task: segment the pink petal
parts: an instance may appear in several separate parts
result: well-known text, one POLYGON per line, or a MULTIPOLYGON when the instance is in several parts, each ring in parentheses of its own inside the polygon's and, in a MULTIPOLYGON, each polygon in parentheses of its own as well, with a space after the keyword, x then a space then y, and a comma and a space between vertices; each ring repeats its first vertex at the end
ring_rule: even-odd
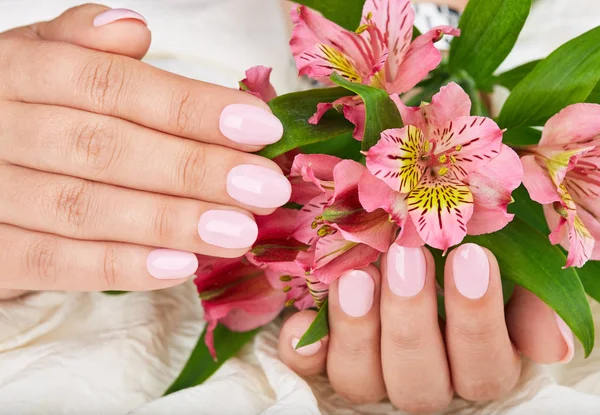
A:
POLYGON ((580 144, 589 145, 589 140, 598 140, 600 135, 600 105, 582 103, 572 105, 567 107, 548 120, 544 128, 539 145, 541 146, 567 144, 571 144, 575 143, 580 144))
POLYGON ((403 93, 408 91, 414 87, 434 69, 439 65, 442 59, 441 52, 435 48, 434 43, 440 40, 444 34, 459 36, 461 32, 457 29, 449 26, 439 26, 420 36, 413 41, 405 55, 397 70, 397 75, 393 82, 386 86, 386 90, 390 93, 403 93))
POLYGON ((370 246, 362 244, 354 244, 351 248, 319 268, 315 269, 313 276, 323 283, 330 284, 346 272, 352 270, 364 268, 374 262, 379 258, 380 252, 370 246))
POLYGON ((408 216, 408 210, 406 200, 407 195, 399 193, 393 190, 382 181, 378 179, 367 170, 363 172, 359 184, 359 200, 364 209, 368 212, 372 212, 380 208, 387 212, 398 225, 402 227, 408 216))
POLYGON ((329 203, 329 198, 327 195, 321 194, 304 205, 298 213, 296 230, 294 231, 293 238, 303 243, 310 245, 314 244, 319 238, 317 232, 320 226, 316 218, 322 215, 324 207, 329 203))
POLYGON ((300 154, 295 157, 290 174, 292 177, 299 176, 308 182, 313 182, 319 186, 322 182, 333 182, 333 169, 341 160, 340 158, 328 155, 320 154, 300 154))
POLYGON ((359 141, 362 141, 364 134, 366 118, 366 109, 362 100, 360 101, 353 100, 354 105, 344 105, 343 109, 343 113, 346 119, 355 125, 355 128, 353 132, 353 137, 359 141))
POLYGON ((560 200, 556 185, 552 181, 546 169, 543 168, 538 162, 536 156, 528 155, 521 158, 524 173, 523 184, 527 190, 532 200, 544 205, 553 203, 560 200))
POLYGON ((268 216, 256 216, 255 220, 257 224, 259 231, 257 239, 258 243, 263 240, 284 239, 289 237, 296 228, 297 224, 298 211, 293 209, 280 208, 268 216))
POLYGON ((409 213, 421 237, 429 246, 446 251, 449 247, 461 243, 467 232, 467 224, 473 213, 473 196, 466 185, 452 177, 444 176, 433 177, 429 175, 424 175, 419 185, 412 190, 408 196, 408 203, 409 213))
POLYGON ((425 140, 422 131, 415 127, 410 125, 400 129, 392 129, 384 131, 381 135, 381 139, 367 152, 366 163, 367 167, 374 176, 383 181, 392 189, 401 193, 408 193, 417 185, 427 165, 419 158, 424 151, 425 140))
POLYGON ((406 247, 420 247, 425 245, 425 241, 421 237, 412 219, 411 218, 407 218, 399 233, 397 239, 396 237, 395 243, 401 246, 406 247))
POLYGON ((471 106, 471 102, 468 94, 457 84, 452 82, 441 88, 439 92, 433 96, 430 104, 419 108, 422 113, 422 116, 427 122, 432 129, 442 129, 448 126, 450 122, 461 117, 466 117, 470 116, 471 106))
POLYGON ((317 125, 325 114, 327 112, 331 109, 333 108, 333 103, 320 103, 318 104, 317 105, 317 110, 315 114, 309 118, 308 122, 313 125, 317 125))
POLYGON ((359 163, 352 160, 343 160, 335 166, 333 173, 334 175, 334 199, 353 190, 358 188, 358 183, 364 171, 366 170, 364 166, 359 163))
POLYGON ((594 238, 595 242, 592 252, 589 259, 597 261, 600 260, 600 222, 586 210, 578 208, 577 213, 581 220, 592 236, 594 238))
POLYGON ((244 90, 257 94, 263 101, 267 102, 273 99, 277 96, 276 92, 270 81, 271 68, 263 66, 256 66, 246 70, 246 78, 241 81, 244 90))

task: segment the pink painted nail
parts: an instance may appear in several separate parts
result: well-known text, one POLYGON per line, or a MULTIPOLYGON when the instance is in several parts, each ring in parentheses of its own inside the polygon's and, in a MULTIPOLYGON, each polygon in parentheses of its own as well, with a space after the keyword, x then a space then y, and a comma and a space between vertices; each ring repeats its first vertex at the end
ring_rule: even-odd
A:
POLYGON ((297 344, 298 344, 300 339, 295 337, 293 337, 291 343, 292 347, 299 355, 307 357, 315 354, 320 350, 322 342, 320 340, 312 344, 296 349, 297 344))
POLYGON ((568 349, 566 355, 559 362, 564 364, 568 363, 573 359, 574 355, 574 339, 572 331, 564 321, 559 315, 555 313, 555 317, 557 325, 566 344, 568 349))
POLYGON ((192 276, 196 271, 198 267, 198 260, 195 254, 192 253, 165 249, 158 249, 151 252, 148 256, 146 261, 147 269, 151 276, 158 279, 178 279, 192 276))
POLYGON ((468 243, 457 248, 453 260, 453 273, 455 285, 458 291, 464 296, 471 299, 478 299, 484 296, 488 289, 490 274, 490 269, 488 257, 485 252, 479 245, 468 243))
POLYGON ((209 244, 228 249, 245 248, 251 247, 257 239, 258 233, 258 228, 254 220, 243 214, 235 211, 227 210, 211 210, 204 213, 201 217, 198 226, 198 231, 200 236, 203 241, 209 244))
POLYGON ((389 249, 387 257, 387 278, 390 289, 394 294, 404 297, 412 297, 418 294, 424 287, 426 276, 426 260, 422 248, 414 248, 402 247, 394 243, 389 249))
POLYGON ((242 203, 252 206, 262 208, 274 208, 282 206, 289 201, 291 194, 291 186, 288 180, 280 173, 268 168, 255 165, 240 165, 233 168, 229 173, 227 177, 227 191, 231 197, 242 203))
POLYGON ((231 104, 226 107, 221 114, 220 119, 220 132, 231 140, 239 143, 255 145, 266 145, 274 143, 280 140, 283 135, 283 127, 280 121, 271 113, 255 106, 243 104, 231 104))
POLYGON ((348 315, 352 317, 360 317, 365 315, 369 312, 373 305, 375 285, 373 280, 370 274, 361 270, 354 270, 346 273, 341 276, 338 283, 338 296, 341 309, 348 315))
POLYGON ((143 16, 136 12, 128 9, 117 8, 108 10, 96 16, 93 22, 93 26, 97 27, 106 25, 112 23, 116 21, 130 19, 137 20, 141 22, 145 25, 147 25, 147 21, 143 16))

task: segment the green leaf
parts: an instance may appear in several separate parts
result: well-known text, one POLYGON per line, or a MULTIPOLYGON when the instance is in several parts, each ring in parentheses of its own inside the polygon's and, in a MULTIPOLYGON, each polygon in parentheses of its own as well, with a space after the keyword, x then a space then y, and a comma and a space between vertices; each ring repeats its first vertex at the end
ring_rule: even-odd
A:
POLYGON ((354 126, 336 111, 329 111, 321 120, 318 125, 310 125, 307 120, 316 112, 317 104, 325 102, 332 102, 341 97, 352 95, 346 88, 324 88, 287 94, 277 97, 268 103, 273 113, 282 123, 284 127, 284 134, 281 140, 264 148, 257 154, 269 158, 274 158, 295 148, 315 143, 342 137, 351 137, 354 126))
POLYGON ((500 232, 484 235, 467 237, 464 242, 472 242, 485 247, 494 253, 498 261, 502 277, 511 281, 534 293, 560 315, 583 345, 587 357, 592 350, 594 343, 594 326, 591 312, 584 289, 575 270, 571 268, 562 269, 566 261, 566 257, 558 247, 550 245, 547 237, 520 219, 516 218, 500 232))
POLYGON ((529 126, 541 126, 552 116, 568 105, 585 101, 600 80, 600 25, 563 45, 538 64, 514 89, 504 105, 499 117, 499 124, 504 127, 529 126))
POLYGON ((365 0, 295 0, 296 3, 300 3, 320 12, 328 19, 351 31, 357 30, 362 16, 362 11, 365 0))
POLYGON ((328 318, 328 300, 326 299, 323 303, 315 319, 301 338, 297 344, 296 349, 315 343, 323 338, 328 335, 329 331, 328 318))
POLYGON ((513 213, 520 219, 524 221, 544 235, 549 235, 550 231, 545 218, 542 205, 532 200, 524 186, 521 186, 515 190, 512 195, 514 202, 508 205, 508 209, 509 213, 513 213))
POLYGON ((231 331, 222 325, 218 325, 214 331, 214 345, 218 355, 218 361, 214 361, 205 343, 206 327, 200 337, 188 361, 177 379, 171 385, 167 390, 164 395, 168 395, 183 389, 195 386, 203 383, 221 367, 223 363, 235 355, 257 334, 260 329, 256 329, 248 332, 235 332, 231 331))
POLYGON ((394 128, 401 128, 403 124, 397 107, 384 90, 348 81, 336 73, 331 76, 331 80, 338 85, 357 94, 363 99, 366 110, 366 116, 364 137, 362 143, 362 150, 366 151, 380 139, 381 132, 387 129, 394 128))
POLYGON ((513 146, 522 146, 536 144, 541 140, 542 131, 534 128, 528 127, 516 127, 514 128, 510 128, 505 131, 503 137, 503 142, 508 145, 513 146))
POLYGON ((361 150, 361 143, 350 135, 346 134, 330 140, 308 145, 301 148, 301 152, 305 154, 326 154, 336 156, 343 159, 351 159, 357 161, 363 157, 360 152, 361 150))
POLYGON ((581 268, 577 269, 577 272, 584 287, 587 294, 596 300, 600 302, 600 262, 596 261, 589 261, 581 268))
POLYGON ((589 95, 586 100, 587 103, 593 103, 600 104, 600 82, 599 82, 589 95))
POLYGON ((508 89, 512 91, 518 83, 520 83, 535 67, 542 60, 535 60, 537 61, 532 61, 517 67, 513 69, 503 73, 495 77, 494 82, 496 84, 501 85, 508 89))
POLYGON ((526 20, 531 6, 531 0, 470 0, 460 20, 461 36, 453 39, 450 51, 449 64, 450 69, 455 72, 461 69, 465 70, 474 78, 478 85, 484 87, 491 75, 505 59, 511 51, 526 20))

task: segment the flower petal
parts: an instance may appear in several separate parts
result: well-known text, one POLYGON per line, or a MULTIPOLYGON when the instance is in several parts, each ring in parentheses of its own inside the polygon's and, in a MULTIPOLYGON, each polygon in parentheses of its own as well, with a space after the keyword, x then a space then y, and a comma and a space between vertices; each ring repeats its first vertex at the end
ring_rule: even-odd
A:
POLYGON ((421 183, 411 191, 408 197, 408 203, 409 213, 420 235, 425 242, 432 247, 446 251, 450 247, 460 243, 467 233, 467 224, 473 213, 473 195, 465 184, 449 176, 433 177, 429 174, 423 176, 421 183))
POLYGON ((559 201, 560 199, 556 185, 552 182, 548 173, 537 161, 536 155, 528 155, 521 158, 524 172, 523 183, 529 194, 532 200, 544 205, 559 201))
POLYGON ((425 241, 421 237, 412 219, 410 217, 404 222, 404 226, 402 226, 398 235, 395 241, 395 243, 401 246, 406 247, 412 247, 416 248, 425 245, 425 241))
POLYGON ((321 282, 326 284, 330 284, 346 272, 352 270, 364 268, 374 262, 379 258, 380 252, 377 250, 367 245, 344 241, 330 244, 341 252, 325 262, 323 255, 315 264, 316 266, 313 272, 313 276, 321 282))
POLYGON ((393 190, 382 181, 378 179, 367 170, 365 170, 359 182, 359 200, 364 209, 368 212, 372 212, 378 209, 382 209, 389 214, 394 221, 401 227, 408 218, 408 210, 406 201, 407 195, 399 193, 393 190))
POLYGON ((401 129, 392 129, 384 131, 381 135, 381 139, 367 152, 366 163, 367 167, 374 176, 383 181, 392 189, 401 193, 409 193, 418 183, 426 166, 420 159, 425 144, 423 132, 414 126, 409 125, 401 129))
POLYGON ((343 106, 343 113, 346 119, 355 125, 355 128, 353 132, 353 136, 357 141, 362 141, 364 135, 366 119, 366 109, 362 100, 358 101, 352 99, 352 102, 343 106))
POLYGON ((446 34, 457 36, 461 35, 459 30, 450 26, 439 26, 424 34, 418 37, 413 41, 405 55, 397 70, 397 75, 391 84, 387 85, 386 90, 390 93, 403 93, 408 91, 415 86, 440 64, 442 57, 441 52, 435 47, 434 43, 440 40, 446 34))
POLYGON ((293 234, 293 238, 301 242, 312 246, 317 240, 319 238, 318 231, 321 225, 317 219, 317 217, 321 216, 324 208, 329 202, 329 198, 326 194, 321 194, 310 201, 300 209, 297 219, 297 224, 296 229, 293 234))
POLYGON ((278 95, 270 82, 270 77, 272 68, 263 66, 256 66, 246 70, 246 78, 240 82, 240 89, 253 93, 266 102, 270 101, 278 95))
POLYGON ((441 88, 439 92, 434 95, 430 104, 420 107, 422 115, 432 129, 442 129, 448 126, 451 121, 461 117, 466 117, 470 116, 471 106, 471 101, 467 93, 457 83, 452 82, 441 88))
POLYGON ((587 211, 578 207, 577 213, 579 217, 594 239, 595 243, 591 254, 590 259, 596 261, 600 260, 600 221, 595 217, 587 211))
POLYGON ((567 144, 565 145, 580 144, 589 145, 592 140, 600 141, 600 105, 582 103, 578 104, 570 105, 548 120, 544 128, 539 145, 542 146, 567 144))

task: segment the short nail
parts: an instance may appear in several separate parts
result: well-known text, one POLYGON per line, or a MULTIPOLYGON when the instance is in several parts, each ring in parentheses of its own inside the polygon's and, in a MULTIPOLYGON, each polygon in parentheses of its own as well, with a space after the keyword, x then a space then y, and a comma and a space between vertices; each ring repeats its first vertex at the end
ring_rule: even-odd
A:
POLYGON ((158 279, 178 279, 192 276, 196 271, 198 267, 198 260, 195 254, 192 253, 165 249, 158 249, 151 252, 148 256, 146 261, 147 269, 151 276, 158 279))
POLYGON ((457 248, 453 258, 453 273, 455 285, 458 291, 464 296, 471 299, 478 299, 484 296, 488 289, 490 268, 488 258, 485 252, 479 245, 468 243, 457 248))
POLYGON ((202 240, 207 243, 216 246, 229 249, 246 248, 251 247, 257 239, 258 233, 258 229, 254 220, 243 214, 235 211, 227 210, 211 210, 204 213, 201 217, 198 226, 198 231, 202 240))
POLYGON ((361 270, 354 270, 346 273, 341 276, 338 283, 338 298, 341 309, 348 315, 352 317, 360 317, 366 315, 372 307, 374 298, 374 291, 375 287, 374 282, 370 274, 361 270))
POLYGON ((426 260, 422 248, 414 248, 402 247, 393 243, 388 252, 387 259, 387 279, 390 290, 396 295, 404 297, 412 297, 418 294, 424 287, 426 276, 426 260))
POLYGON ((227 177, 227 191, 230 196, 240 202, 252 206, 262 208, 274 208, 282 206, 289 201, 291 194, 291 186, 288 180, 280 173, 265 167, 254 165, 240 165, 233 168, 229 173, 227 177))
POLYGON ((283 127, 281 123, 274 115, 267 111, 255 106, 243 104, 231 104, 226 107, 221 114, 220 121, 220 129, 223 135, 233 141, 240 143, 254 145, 266 145, 274 143, 280 140, 283 134, 283 127))
POLYGON ((110 9, 96 16, 93 22, 93 26, 97 27, 106 25, 112 23, 116 21, 129 19, 138 20, 147 26, 147 21, 143 16, 136 12, 132 10, 120 8, 116 8, 114 9, 110 9))
POLYGON ((574 355, 574 339, 572 331, 564 321, 559 315, 555 313, 555 317, 557 325, 566 344, 567 348, 567 352, 565 356, 559 362, 564 364, 568 363, 573 359, 574 355))
POLYGON ((297 344, 298 344, 300 339, 295 337, 293 337, 291 343, 292 347, 298 355, 305 356, 305 357, 314 355, 315 354, 320 350, 321 346, 321 342, 320 340, 312 344, 296 349, 297 344))

